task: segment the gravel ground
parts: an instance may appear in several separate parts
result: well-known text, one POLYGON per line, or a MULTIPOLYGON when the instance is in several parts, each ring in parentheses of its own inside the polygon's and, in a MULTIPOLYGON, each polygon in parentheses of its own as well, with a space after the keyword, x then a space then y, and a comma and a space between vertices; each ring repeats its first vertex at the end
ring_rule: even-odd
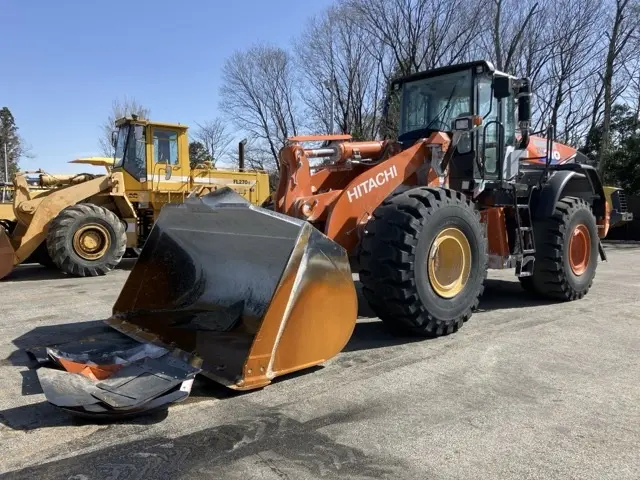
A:
POLYGON ((35 266, 22 266, 0 284, 0 470, 2 478, 85 480, 104 479, 284 479, 348 478, 435 479, 639 479, 640 469, 640 246, 619 244, 606 246, 610 262, 600 264, 593 290, 581 301, 562 304, 541 303, 523 293, 512 271, 491 273, 480 311, 455 335, 435 340, 409 341, 388 335, 364 307, 353 338, 341 354, 314 371, 285 379, 259 391, 237 395, 203 378, 196 381, 191 398, 165 412, 116 424, 79 421, 45 402, 24 347, 74 338, 108 316, 132 263, 104 277, 92 279, 66 278, 35 266))

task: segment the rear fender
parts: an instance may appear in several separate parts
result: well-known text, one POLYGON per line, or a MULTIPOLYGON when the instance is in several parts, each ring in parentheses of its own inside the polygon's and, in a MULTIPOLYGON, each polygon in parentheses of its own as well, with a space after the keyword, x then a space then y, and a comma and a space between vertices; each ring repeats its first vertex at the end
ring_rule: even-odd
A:
POLYGON ((608 227, 608 206, 603 186, 597 171, 590 165, 581 165, 580 169, 562 170, 556 171, 543 186, 537 197, 533 211, 533 218, 538 219, 547 218, 553 214, 556 204, 562 197, 569 196, 581 198, 590 203, 600 229, 601 238, 607 235, 608 227))
POLYGON ((556 204, 563 196, 572 196, 582 198, 591 204, 597 218, 604 215, 605 211, 605 193, 597 173, 588 171, 582 173, 570 170, 562 170, 555 172, 551 177, 544 185, 539 194, 537 205, 534 210, 534 218, 544 218, 552 215, 556 204))

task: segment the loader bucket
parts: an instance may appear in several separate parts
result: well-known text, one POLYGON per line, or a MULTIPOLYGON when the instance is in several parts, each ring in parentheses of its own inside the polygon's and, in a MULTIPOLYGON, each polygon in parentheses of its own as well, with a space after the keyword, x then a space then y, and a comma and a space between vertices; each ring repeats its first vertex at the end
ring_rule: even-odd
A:
POLYGON ((203 197, 189 198, 182 204, 170 204, 164 207, 147 240, 115 304, 108 324, 135 339, 177 349, 191 356, 204 375, 233 389, 247 390, 268 385, 274 377, 320 364, 340 352, 352 334, 357 317, 357 298, 346 251, 306 222, 254 206, 226 187, 203 197))
POLYGON ((11 244, 8 236, 4 229, 0 225, 0 280, 6 276, 13 270, 14 262, 14 250, 11 244))

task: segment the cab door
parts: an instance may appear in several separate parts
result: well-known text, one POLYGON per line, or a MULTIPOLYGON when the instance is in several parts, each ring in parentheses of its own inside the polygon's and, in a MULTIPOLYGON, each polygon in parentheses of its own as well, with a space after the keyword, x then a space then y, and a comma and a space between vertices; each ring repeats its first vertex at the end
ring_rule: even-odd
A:
POLYGON ((179 147, 182 140, 180 131, 172 128, 159 126, 151 126, 151 137, 149 157, 151 162, 151 170, 152 190, 157 191, 181 191, 186 189, 189 180, 188 173, 188 158, 182 158, 181 152, 185 151, 179 147), (185 165, 187 169, 187 173, 185 177, 185 165))

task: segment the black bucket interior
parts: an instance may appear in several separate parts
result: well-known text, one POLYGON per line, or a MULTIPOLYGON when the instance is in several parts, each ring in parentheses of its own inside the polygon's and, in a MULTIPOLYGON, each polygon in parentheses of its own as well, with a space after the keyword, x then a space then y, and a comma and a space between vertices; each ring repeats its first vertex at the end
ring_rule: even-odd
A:
POLYGON ((231 382, 240 378, 243 366, 264 315, 270 303, 304 223, 251 205, 238 195, 229 190, 190 200, 183 204, 164 207, 114 307, 114 316, 158 336, 164 344, 172 344, 187 352, 196 353, 204 360, 203 369, 231 382))

